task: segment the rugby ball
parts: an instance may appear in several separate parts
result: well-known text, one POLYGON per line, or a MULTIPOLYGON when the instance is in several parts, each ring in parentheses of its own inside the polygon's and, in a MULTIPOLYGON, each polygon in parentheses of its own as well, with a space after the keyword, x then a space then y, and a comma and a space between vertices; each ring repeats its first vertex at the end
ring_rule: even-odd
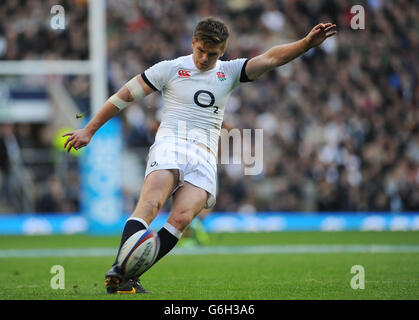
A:
POLYGON ((127 239, 121 248, 118 255, 117 264, 120 269, 127 278, 139 276, 151 267, 155 260, 159 249, 159 236, 151 230, 140 230, 127 239))

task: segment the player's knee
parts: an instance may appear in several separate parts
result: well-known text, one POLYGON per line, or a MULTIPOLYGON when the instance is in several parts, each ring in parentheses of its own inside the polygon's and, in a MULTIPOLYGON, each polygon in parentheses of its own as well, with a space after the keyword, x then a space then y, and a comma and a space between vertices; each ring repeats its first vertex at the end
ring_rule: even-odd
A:
POLYGON ((192 221, 194 215, 193 211, 187 210, 183 210, 185 211, 181 211, 173 212, 171 216, 168 221, 171 224, 177 229, 181 231, 185 230, 192 221))

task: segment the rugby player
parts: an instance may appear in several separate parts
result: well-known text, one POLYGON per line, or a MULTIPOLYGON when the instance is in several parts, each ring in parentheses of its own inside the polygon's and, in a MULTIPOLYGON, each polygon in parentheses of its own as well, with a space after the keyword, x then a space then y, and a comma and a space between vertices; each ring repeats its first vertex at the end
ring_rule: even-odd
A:
MULTIPOLYGON (((136 208, 126 223, 121 238, 120 248, 129 237, 140 230, 148 228, 168 198, 173 195, 172 207, 167 221, 163 228, 158 231, 160 246, 156 262, 164 256, 175 246, 185 230, 197 214, 204 208, 208 209, 214 206, 216 199, 216 181, 217 177, 216 158, 219 138, 226 102, 231 92, 242 83, 252 81, 269 71, 291 61, 335 34, 335 25, 331 23, 321 23, 315 26, 303 39, 287 44, 275 46, 263 53, 250 59, 240 58, 228 61, 220 61, 226 50, 229 31, 224 22, 213 18, 206 18, 198 23, 192 36, 192 54, 157 63, 128 81, 117 93, 110 97, 84 128, 62 135, 67 137, 64 146, 68 152, 73 148, 77 150, 88 145, 96 131, 110 119, 132 103, 156 91, 161 92, 164 103, 164 111, 161 123, 149 152, 144 183, 136 208)), ((125 279, 115 262, 105 276, 105 285, 108 293, 146 293, 138 279, 125 279)))

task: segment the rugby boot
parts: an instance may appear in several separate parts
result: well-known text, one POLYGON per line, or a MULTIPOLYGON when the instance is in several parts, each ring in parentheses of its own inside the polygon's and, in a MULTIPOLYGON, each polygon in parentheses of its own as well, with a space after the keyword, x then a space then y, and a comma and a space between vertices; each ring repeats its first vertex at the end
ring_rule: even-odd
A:
POLYGON ((152 292, 145 289, 140 282, 139 279, 127 279, 129 280, 125 280, 120 283, 117 292, 119 294, 129 294, 148 293, 152 293, 152 292))
POLYGON ((115 265, 111 267, 111 268, 105 275, 105 282, 106 292, 109 294, 117 293, 120 284, 123 278, 122 274, 116 266, 115 265))

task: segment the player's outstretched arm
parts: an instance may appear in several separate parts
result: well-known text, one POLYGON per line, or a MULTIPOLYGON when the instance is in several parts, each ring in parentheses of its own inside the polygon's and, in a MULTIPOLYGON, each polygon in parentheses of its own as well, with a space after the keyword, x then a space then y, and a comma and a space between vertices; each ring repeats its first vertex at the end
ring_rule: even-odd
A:
POLYGON ((151 93, 153 91, 144 81, 140 76, 136 76, 124 85, 119 91, 109 98, 97 113, 88 123, 84 128, 76 130, 72 132, 65 133, 62 137, 68 137, 64 145, 69 153, 72 147, 77 150, 88 145, 91 139, 98 129, 102 127, 105 123, 125 108, 134 102, 139 100, 151 93))
POLYGON ((249 60, 246 66, 246 73, 249 79, 253 80, 259 77, 266 72, 285 64, 298 57, 310 49, 321 44, 326 39, 336 34, 336 25, 331 23, 320 23, 313 28, 307 35, 307 36, 295 42, 287 44, 275 46, 264 53, 249 60))

